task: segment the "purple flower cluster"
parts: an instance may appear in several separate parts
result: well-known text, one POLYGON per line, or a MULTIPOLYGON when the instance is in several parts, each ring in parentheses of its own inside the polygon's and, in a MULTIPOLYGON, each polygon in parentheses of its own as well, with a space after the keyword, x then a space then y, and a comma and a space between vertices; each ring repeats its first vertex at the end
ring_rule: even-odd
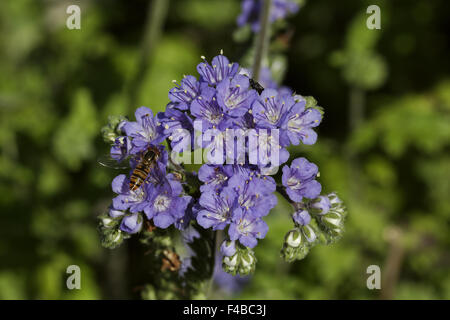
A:
MULTIPOLYGON (((240 68, 238 64, 231 62, 222 54, 213 58, 211 64, 204 59, 197 67, 199 78, 190 75, 183 78, 169 93, 170 102, 164 113, 158 114, 158 120, 173 149, 179 151, 193 151, 195 140, 183 138, 189 135, 194 136, 194 122, 201 120, 202 130, 213 129, 225 135, 228 129, 242 129, 267 130, 276 129, 280 131, 276 147, 281 149, 279 163, 285 163, 289 157, 286 147, 292 144, 296 145, 300 143, 309 144, 315 143, 317 136, 313 130, 321 121, 322 115, 315 109, 305 109, 306 101, 298 96, 294 97, 291 91, 267 88, 260 93, 253 89, 245 69, 240 68)), ((257 239, 264 238, 268 230, 267 224, 262 220, 276 204, 277 199, 274 194, 276 187, 274 179, 264 174, 264 165, 252 165, 241 159, 231 164, 203 164, 198 173, 198 178, 203 183, 200 188, 201 195, 196 204, 197 214, 196 219, 201 226, 215 230, 227 230, 229 239, 239 241, 242 245, 252 248, 257 244, 257 239)), ((318 185, 320 194, 320 185, 315 181, 300 187, 292 186, 307 195, 314 195, 318 185)), ((302 173, 297 175, 304 182, 314 180, 302 173)), ((215 149, 216 145, 199 142, 200 146, 215 149)), ((289 183, 294 183, 290 178, 289 183)))
POLYGON ((222 230, 228 227, 228 235, 231 240, 237 240, 245 246, 252 248, 257 244, 257 239, 264 238, 268 230, 267 224, 262 220, 277 203, 277 198, 273 193, 276 188, 275 181, 270 177, 263 176, 256 170, 243 167, 238 165, 213 166, 206 164, 199 169, 199 179, 204 183, 202 187, 202 192, 199 202, 200 209, 197 215, 197 220, 199 224, 205 228, 211 228, 214 230, 222 230))
POLYGON ((141 156, 151 148, 158 151, 158 156, 155 163, 146 180, 142 182, 141 186, 135 190, 130 190, 130 178, 123 174, 116 177, 112 182, 112 189, 117 195, 112 201, 109 214, 112 218, 122 218, 120 230, 130 234, 136 233, 142 228, 143 214, 159 228, 166 228, 173 224, 179 228, 183 224, 183 220, 187 214, 186 210, 192 198, 184 194, 181 182, 172 174, 167 174, 166 169, 168 158, 167 153, 159 143, 163 141, 165 137, 161 129, 157 124, 151 110, 146 107, 139 107, 135 113, 136 121, 125 121, 119 125, 124 135, 117 138, 110 151, 111 157, 117 160, 130 159, 131 172, 133 172, 138 164, 141 156))
MULTIPOLYGON (((260 15, 262 10, 263 4, 263 0, 242 0, 242 13, 238 16, 237 21, 238 26, 242 27, 243 26, 249 24, 254 32, 258 32, 260 29, 259 20, 260 22, 260 15)), ((299 9, 299 4, 291 0, 273 0, 272 5, 270 11, 270 21, 273 22, 284 18, 291 14, 295 14, 299 9)))
MULTIPOLYGON (((117 196, 113 199, 110 211, 111 218, 121 218, 120 230, 130 234, 141 230, 144 219, 151 220, 157 228, 167 228, 172 225, 179 229, 185 229, 193 218, 201 227, 226 231, 226 240, 237 244, 244 254, 239 268, 250 269, 253 253, 245 250, 255 247, 259 239, 263 239, 269 229, 263 219, 277 203, 276 182, 267 172, 268 163, 251 162, 248 155, 233 158, 234 162, 219 164, 204 163, 194 176, 200 183, 199 190, 200 196, 194 199, 185 192, 192 186, 184 186, 185 181, 182 175, 168 173, 168 169, 174 170, 161 143, 166 139, 173 153, 188 153, 206 147, 213 149, 217 146, 206 139, 200 141, 195 138, 199 122, 202 133, 208 130, 215 130, 224 136, 232 130, 252 130, 259 136, 266 132, 277 131, 277 136, 271 135, 266 143, 274 145, 280 153, 278 166, 288 160, 289 156, 286 148, 292 145, 316 143, 317 135, 312 129, 321 123, 322 115, 316 108, 306 108, 306 100, 300 96, 294 96, 290 90, 267 88, 259 92, 253 88, 250 79, 237 63, 231 62, 221 53, 209 63, 204 59, 197 67, 199 77, 187 75, 168 92, 169 101, 164 112, 159 112, 155 118, 150 109, 145 107, 138 108, 135 113, 136 121, 125 121, 119 125, 123 135, 116 138, 111 149, 111 157, 117 160, 129 159, 133 171, 150 149, 155 155, 150 173, 138 188, 131 188, 132 176, 120 175, 113 180, 112 187, 117 196)), ((317 167, 303 158, 293 160, 290 167, 284 166, 282 181, 290 198, 295 202, 301 202, 303 198, 314 199, 320 194, 321 186, 315 179, 318 173, 317 167)), ((229 258, 229 266, 236 269, 235 259, 229 258)), ((247 149, 252 148, 248 142, 249 137, 244 137, 244 144, 247 149)), ((230 248, 223 248, 225 256, 231 257, 230 248)), ((227 157, 230 150, 216 148, 227 157)))

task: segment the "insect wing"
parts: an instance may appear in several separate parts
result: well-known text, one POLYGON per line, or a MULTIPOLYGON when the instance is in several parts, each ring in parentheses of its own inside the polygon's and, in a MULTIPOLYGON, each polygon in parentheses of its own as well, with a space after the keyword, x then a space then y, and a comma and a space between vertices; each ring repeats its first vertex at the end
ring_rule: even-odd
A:
POLYGON ((100 156, 97 160, 97 162, 101 165, 105 167, 116 169, 129 169, 130 167, 129 160, 128 158, 124 158, 120 160, 113 159, 109 154, 108 154, 100 156))

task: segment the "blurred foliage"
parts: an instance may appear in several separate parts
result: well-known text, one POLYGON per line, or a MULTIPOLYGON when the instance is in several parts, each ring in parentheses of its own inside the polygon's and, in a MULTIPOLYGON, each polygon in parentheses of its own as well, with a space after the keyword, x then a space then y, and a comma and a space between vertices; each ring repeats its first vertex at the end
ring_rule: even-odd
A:
MULTIPOLYGON (((315 0, 306 2, 297 15, 290 18, 272 44, 271 69, 278 69, 277 82, 286 75, 283 83, 303 95, 314 96, 325 111, 317 145, 290 148, 291 157, 303 155, 319 165, 324 192, 337 190, 349 208, 344 238, 332 246, 316 246, 304 260, 287 265, 279 256, 284 235, 291 227, 288 204, 280 197, 279 204, 267 218, 271 230, 255 251, 259 263, 252 279, 236 297, 282 299, 347 298, 379 298, 380 292, 366 289, 366 267, 377 263, 385 273, 395 245, 404 252, 391 298, 406 299, 450 298, 449 250, 450 238, 448 234, 450 163, 449 147, 450 131, 450 69, 448 33, 450 26, 444 7, 447 1, 341 1, 315 0), (366 91, 366 115, 362 126, 349 134, 347 119, 349 86, 366 91), (360 161, 360 193, 356 197, 350 190, 352 168, 348 163, 348 148, 358 153, 360 161), (370 3, 381 6, 382 30, 366 30, 365 11, 370 3), (392 227, 402 231, 400 239, 391 237, 392 227)), ((99 166, 95 159, 107 151, 101 139, 100 127, 107 122, 108 115, 133 115, 127 104, 126 89, 136 71, 149 0, 140 0, 131 6, 126 0, 78 0, 82 13, 81 30, 68 30, 65 26, 67 6, 74 1, 50 0, 0 1, 0 238, 0 299, 87 299, 139 297, 143 278, 151 280, 152 274, 145 264, 144 248, 132 239, 114 252, 100 247, 96 218, 108 205, 112 195, 109 184, 116 172, 99 166), (82 275, 81 290, 66 290, 66 267, 72 264, 80 265, 82 275)), ((139 105, 146 105, 156 112, 164 109, 171 80, 193 72, 201 54, 210 58, 223 49, 226 55, 237 61, 244 61, 251 40, 234 43, 235 20, 240 10, 240 1, 172 0, 162 36, 149 60, 149 67, 138 95, 139 105)), ((210 296, 225 298, 218 291, 210 296)))

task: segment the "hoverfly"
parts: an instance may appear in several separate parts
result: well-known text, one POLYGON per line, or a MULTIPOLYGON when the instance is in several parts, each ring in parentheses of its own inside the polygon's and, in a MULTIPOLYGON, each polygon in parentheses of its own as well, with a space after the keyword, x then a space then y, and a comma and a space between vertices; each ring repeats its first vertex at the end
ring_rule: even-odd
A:
MULTIPOLYGON (((157 164, 157 160, 160 158, 161 154, 160 150, 154 146, 150 146, 144 151, 137 155, 132 159, 137 163, 131 174, 129 183, 129 187, 131 191, 135 191, 140 188, 143 183, 147 180, 152 170, 157 164)), ((123 161, 119 161, 115 160, 109 156, 107 156, 98 160, 99 163, 104 166, 116 169, 124 169, 130 167, 123 161)))

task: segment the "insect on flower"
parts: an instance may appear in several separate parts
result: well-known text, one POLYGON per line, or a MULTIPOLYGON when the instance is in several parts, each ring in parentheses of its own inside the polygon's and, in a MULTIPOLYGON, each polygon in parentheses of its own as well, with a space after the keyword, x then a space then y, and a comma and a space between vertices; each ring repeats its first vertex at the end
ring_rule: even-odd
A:
POLYGON ((257 94, 261 94, 264 90, 264 87, 258 82, 251 78, 249 78, 250 85, 252 89, 256 90, 259 93, 257 94))
MULTIPOLYGON (((135 191, 139 189, 145 181, 146 182, 153 168, 157 166, 157 162, 161 155, 160 151, 157 147, 153 146, 149 146, 145 151, 138 154, 132 157, 131 161, 134 161, 136 164, 130 176, 129 187, 131 191, 135 191)), ((99 159, 98 161, 101 165, 112 168, 116 169, 120 169, 129 168, 130 166, 123 160, 119 162, 108 155, 104 157, 99 159)))

